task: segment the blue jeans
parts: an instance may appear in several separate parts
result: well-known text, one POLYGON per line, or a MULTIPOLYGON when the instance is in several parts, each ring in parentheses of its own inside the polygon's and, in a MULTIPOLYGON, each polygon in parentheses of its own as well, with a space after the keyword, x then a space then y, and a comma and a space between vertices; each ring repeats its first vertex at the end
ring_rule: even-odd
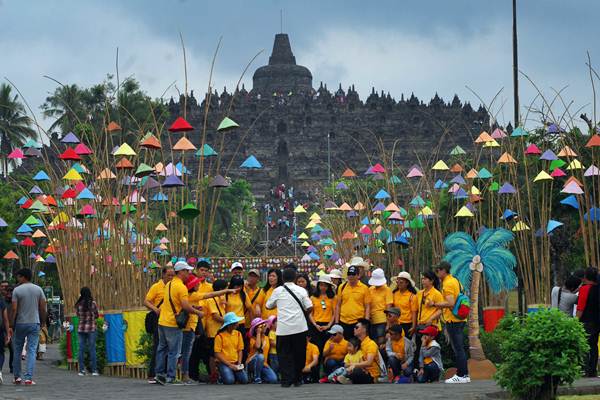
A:
POLYGON ((181 329, 174 327, 159 326, 159 342, 157 350, 155 376, 165 376, 165 372, 168 381, 175 379, 177 363, 181 349, 183 333, 181 329))
POLYGON ((237 382, 241 384, 248 384, 248 377, 245 369, 237 371, 234 371, 225 364, 220 363, 218 367, 219 369, 220 377, 223 384, 227 385, 231 385, 237 382))
POLYGON ((277 354, 269 354, 268 359, 268 363, 271 369, 277 374, 279 373, 279 360, 277 354))
POLYGON ((181 355, 181 371, 183 375, 188 375, 189 371, 189 361, 192 350, 192 346, 195 338, 195 331, 184 331, 182 336, 181 355))
POLYGON ((0 373, 2 370, 5 358, 4 352, 5 354, 4 346, 4 342, 5 338, 4 333, 2 330, 4 328, 0 328, 0 373))
POLYGON ((344 362, 342 358, 342 360, 337 360, 330 358, 325 361, 324 366, 324 370, 327 375, 331 374, 336 369, 344 366, 344 362))
POLYGON ((252 371, 254 374, 254 381, 258 383, 258 380, 263 381, 261 382, 272 384, 277 383, 277 376, 273 370, 268 366, 264 365, 265 360, 263 354, 256 354, 248 364, 248 371, 252 371))
POLYGON ((92 372, 97 372, 96 342, 96 331, 91 332, 78 332, 79 346, 78 358, 79 368, 80 373, 85 371, 84 356, 86 349, 88 350, 90 359, 91 369, 92 372))
POLYGON ((13 369, 15 379, 17 378, 21 378, 21 356, 24 345, 25 339, 27 339, 27 345, 26 372, 22 378, 26 380, 32 380, 37 353, 37 349, 39 341, 40 324, 31 324, 15 323, 14 336, 12 340, 14 352, 13 369))
POLYGON ((424 383, 435 382, 439 380, 441 371, 435 362, 431 362, 430 364, 424 365, 424 371, 423 375, 417 376, 417 381, 420 383, 424 383))
POLYGON ((464 344, 464 330, 466 323, 464 322, 452 322, 444 324, 448 335, 452 349, 455 355, 455 361, 457 368, 457 376, 464 377, 470 374, 468 372, 467 359, 464 344))

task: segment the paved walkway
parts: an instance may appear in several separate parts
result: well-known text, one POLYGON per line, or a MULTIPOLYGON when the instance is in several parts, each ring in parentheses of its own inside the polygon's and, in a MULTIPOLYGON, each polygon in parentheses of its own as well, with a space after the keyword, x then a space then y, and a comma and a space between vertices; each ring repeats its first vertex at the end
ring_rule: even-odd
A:
MULTIPOLYGON (((76 373, 57 368, 54 363, 59 358, 57 345, 49 345, 46 360, 37 363, 35 377, 37 385, 29 387, 12 385, 12 377, 8 373, 8 367, 4 366, 5 385, 0 386, 0 399, 7 400, 107 400, 117 398, 129 400, 145 400, 171 398, 184 400, 204 398, 217 399, 258 399, 262 400, 277 399, 311 399, 324 398, 329 400, 356 399, 414 399, 418 398, 437 399, 484 399, 487 393, 494 393, 500 390, 493 381, 476 381, 467 385, 456 385, 434 384, 420 385, 416 384, 406 385, 379 384, 375 385, 330 385, 322 384, 304 385, 299 388, 284 389, 277 385, 237 385, 227 387, 220 385, 166 386, 149 385, 143 381, 123 378, 99 377, 79 377, 76 373)), ((578 387, 594 385, 600 386, 600 379, 588 379, 577 382, 578 387)))

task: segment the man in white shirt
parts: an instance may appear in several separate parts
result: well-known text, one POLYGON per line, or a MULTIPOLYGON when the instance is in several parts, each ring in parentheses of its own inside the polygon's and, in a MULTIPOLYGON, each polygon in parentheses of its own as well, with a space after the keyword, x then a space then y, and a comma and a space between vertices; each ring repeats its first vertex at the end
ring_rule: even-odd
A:
POLYGON ((282 272, 284 285, 276 288, 266 303, 266 309, 272 309, 277 308, 277 328, 276 332, 277 338, 276 345, 281 375, 281 387, 288 387, 292 385, 299 387, 302 383, 302 370, 305 364, 306 352, 307 321, 305 312, 310 314, 313 305, 305 289, 294 284, 296 277, 296 267, 291 263, 282 272))

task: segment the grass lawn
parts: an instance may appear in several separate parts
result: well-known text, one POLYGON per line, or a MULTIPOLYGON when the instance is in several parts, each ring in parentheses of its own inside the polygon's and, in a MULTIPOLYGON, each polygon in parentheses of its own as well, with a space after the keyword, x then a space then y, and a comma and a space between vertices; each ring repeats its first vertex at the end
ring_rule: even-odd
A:
POLYGON ((600 399, 600 395, 583 395, 581 396, 559 396, 559 399, 562 400, 595 400, 600 399))

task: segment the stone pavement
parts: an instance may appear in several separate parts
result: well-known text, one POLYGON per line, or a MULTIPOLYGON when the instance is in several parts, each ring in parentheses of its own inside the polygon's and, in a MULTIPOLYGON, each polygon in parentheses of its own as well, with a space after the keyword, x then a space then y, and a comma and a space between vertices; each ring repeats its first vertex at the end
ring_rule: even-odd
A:
MULTIPOLYGON (((366 385, 338 385, 322 384, 304 385, 299 388, 282 389, 279 385, 238 385, 226 387, 221 385, 168 386, 149 385, 144 381, 123 378, 99 377, 79 377, 76 373, 57 368, 54 363, 59 358, 57 345, 49 345, 46 360, 37 363, 35 376, 36 386, 27 387, 13 385, 6 362, 4 368, 5 384, 0 387, 0 399, 5 400, 106 400, 118 398, 129 400, 145 400, 171 398, 184 400, 201 398, 220 399, 245 398, 265 400, 274 399, 310 399, 325 398, 329 400, 346 399, 413 399, 417 398, 438 399, 485 399, 487 393, 496 393, 500 390, 493 381, 478 381, 465 385, 425 384, 397 385, 388 384, 366 385)), ((579 380, 576 387, 589 389, 594 385, 600 390, 600 379, 579 380)))

